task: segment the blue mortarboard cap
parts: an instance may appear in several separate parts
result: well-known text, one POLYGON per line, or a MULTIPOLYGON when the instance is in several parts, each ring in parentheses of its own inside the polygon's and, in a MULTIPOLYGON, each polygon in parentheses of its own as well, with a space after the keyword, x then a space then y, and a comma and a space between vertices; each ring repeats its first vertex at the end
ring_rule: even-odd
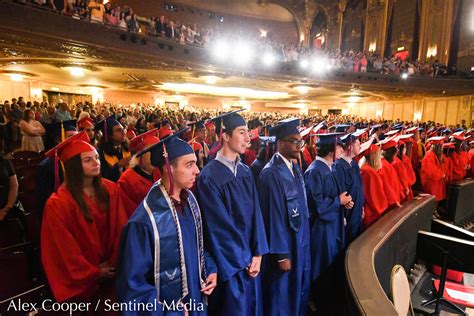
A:
POLYGON ((45 124, 45 138, 47 143, 48 141, 48 144, 52 144, 56 138, 61 137, 62 139, 62 130, 63 128, 65 132, 68 131, 77 131, 76 126, 76 120, 69 120, 65 121, 61 121, 47 124, 45 124))
POLYGON ((455 131, 455 133, 464 131, 464 129, 462 128, 458 128, 456 129, 455 129, 454 133, 455 131))
POLYGON ((190 123, 187 125, 191 127, 191 129, 196 130, 201 129, 205 129, 206 127, 203 120, 201 120, 196 122, 190 123))
POLYGON ((350 127, 350 125, 348 124, 338 124, 340 125, 335 125, 335 132, 338 133, 345 133, 350 127))
POLYGON ((392 129, 395 130, 399 130, 403 129, 403 125, 401 124, 396 124, 392 126, 392 129))
POLYGON ((190 128, 185 128, 163 139, 159 142, 145 149, 137 154, 137 158, 148 152, 151 152, 151 164, 156 167, 163 167, 165 164, 165 157, 164 153, 165 147, 167 153, 169 162, 171 162, 177 158, 185 155, 194 153, 192 147, 185 141, 179 137, 190 128))
POLYGON ((270 136, 275 136, 278 140, 286 137, 290 135, 299 134, 298 127, 300 124, 300 120, 296 118, 290 118, 281 121, 277 123, 277 125, 271 128, 270 127, 269 133, 270 131, 270 136))
POLYGON ((343 145, 342 140, 341 142, 340 136, 344 134, 341 133, 329 133, 325 134, 319 134, 315 135, 318 136, 318 140, 317 145, 326 145, 333 144, 331 145, 338 144, 343 145))
POLYGON ((98 122, 95 128, 97 130, 101 130, 104 136, 106 141, 107 141, 108 136, 112 134, 113 127, 118 126, 116 125, 121 125, 119 121, 116 120, 116 118, 115 114, 114 114, 98 122))
POLYGON ((236 113, 230 113, 222 117, 222 121, 223 129, 226 130, 232 130, 238 127, 247 125, 245 119, 240 115, 236 113))

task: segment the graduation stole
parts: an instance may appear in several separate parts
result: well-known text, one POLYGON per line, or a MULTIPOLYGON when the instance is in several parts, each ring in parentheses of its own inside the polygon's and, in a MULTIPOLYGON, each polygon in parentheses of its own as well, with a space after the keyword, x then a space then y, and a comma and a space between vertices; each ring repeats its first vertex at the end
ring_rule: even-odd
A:
MULTIPOLYGON (((187 275, 183 245, 183 237, 176 209, 160 179, 153 186, 146 197, 143 202, 144 207, 149 217, 153 229, 154 239, 154 280, 158 295, 157 299, 162 303, 181 302, 189 292, 187 282, 187 275)), ((199 207, 194 196, 191 191, 187 190, 188 196, 187 202, 190 208, 195 223, 198 254, 199 270, 201 284, 201 288, 204 287, 207 275, 204 262, 204 252, 202 226, 202 222, 199 207)))

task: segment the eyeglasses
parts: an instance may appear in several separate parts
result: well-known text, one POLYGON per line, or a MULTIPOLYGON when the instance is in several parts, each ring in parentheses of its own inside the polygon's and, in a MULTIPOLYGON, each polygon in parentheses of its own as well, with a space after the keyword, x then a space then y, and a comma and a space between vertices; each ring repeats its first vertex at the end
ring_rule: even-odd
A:
POLYGON ((305 140, 282 140, 280 141, 288 142, 297 147, 303 147, 305 144, 305 140))

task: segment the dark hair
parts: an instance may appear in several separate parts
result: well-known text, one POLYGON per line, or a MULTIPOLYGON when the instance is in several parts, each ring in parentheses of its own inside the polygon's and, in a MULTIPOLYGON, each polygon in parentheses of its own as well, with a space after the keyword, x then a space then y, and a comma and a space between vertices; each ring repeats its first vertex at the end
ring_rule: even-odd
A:
POLYGON ((387 150, 383 151, 383 155, 385 159, 391 163, 393 162, 393 159, 396 153, 397 153, 397 149, 394 145, 394 147, 388 148, 387 150))
POLYGON ((322 144, 317 146, 317 156, 321 157, 325 157, 331 153, 334 153, 335 149, 335 145, 333 144, 322 144))
POLYGON ((399 150, 397 155, 400 160, 402 160, 403 156, 403 151, 405 147, 405 144, 403 143, 402 142, 399 146, 399 150))
POLYGON ((23 114, 23 121, 24 119, 27 123, 30 119, 30 113, 33 111, 30 109, 26 109, 23 114))
MULTIPOLYGON (((84 174, 82 166, 81 155, 77 155, 64 162, 65 172, 65 179, 66 187, 79 207, 80 210, 87 222, 91 223, 93 220, 83 196, 84 195, 83 188, 83 182, 84 174)), ((93 184, 95 195, 95 200, 101 211, 108 212, 109 206, 109 196, 108 192, 102 184, 101 175, 93 178, 93 184)))

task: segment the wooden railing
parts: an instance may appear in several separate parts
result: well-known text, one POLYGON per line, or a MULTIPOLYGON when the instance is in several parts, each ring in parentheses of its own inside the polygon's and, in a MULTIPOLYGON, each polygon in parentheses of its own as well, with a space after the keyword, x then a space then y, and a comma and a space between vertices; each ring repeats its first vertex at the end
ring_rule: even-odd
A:
POLYGON ((408 273, 416 259, 416 248, 417 232, 421 230, 430 231, 432 214, 435 209, 435 201, 433 196, 423 196, 406 203, 400 208, 395 208, 388 212, 369 228, 350 245, 346 253, 345 268, 351 302, 350 305, 357 310, 358 314, 367 315, 397 316, 398 315, 389 298, 391 269, 396 264, 402 265, 408 273))

